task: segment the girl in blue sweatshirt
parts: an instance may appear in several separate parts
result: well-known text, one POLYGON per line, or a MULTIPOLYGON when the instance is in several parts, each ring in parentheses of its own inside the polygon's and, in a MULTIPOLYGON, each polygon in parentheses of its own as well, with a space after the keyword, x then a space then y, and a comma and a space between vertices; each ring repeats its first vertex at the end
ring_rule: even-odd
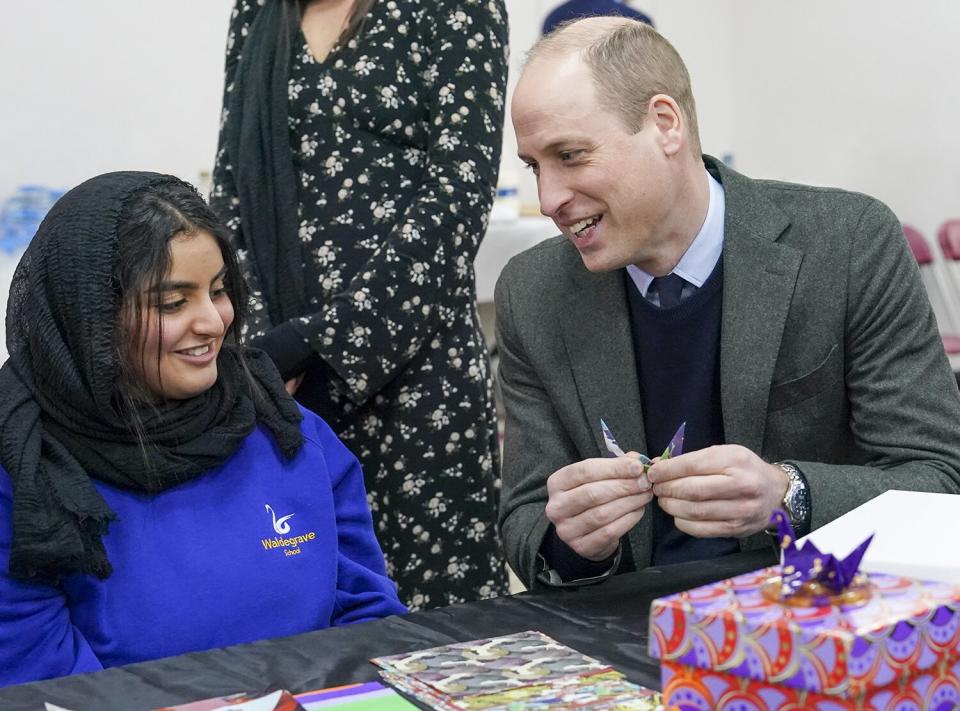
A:
POLYGON ((267 357, 235 345, 246 300, 235 257, 215 216, 191 187, 171 176, 126 172, 101 175, 71 190, 52 208, 19 265, 11 289, 7 328, 10 357, 0 370, 0 685, 19 683, 403 613, 374 535, 359 465, 320 418, 296 405, 267 357))

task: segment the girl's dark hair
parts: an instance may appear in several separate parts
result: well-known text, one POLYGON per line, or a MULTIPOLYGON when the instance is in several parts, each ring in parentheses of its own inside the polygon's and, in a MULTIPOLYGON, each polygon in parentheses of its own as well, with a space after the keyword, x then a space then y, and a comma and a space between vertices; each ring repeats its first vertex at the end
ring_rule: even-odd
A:
MULTIPOLYGON (((146 288, 163 280, 171 265, 171 240, 178 235, 192 235, 207 231, 214 239, 221 252, 225 267, 224 283, 235 314, 224 341, 239 344, 241 328, 246 316, 247 298, 245 286, 236 255, 228 240, 226 230, 212 210, 193 187, 182 181, 171 179, 151 184, 130 196, 126 202, 118 224, 119 262, 116 277, 121 303, 116 332, 116 344, 121 370, 115 400, 118 410, 127 420, 138 437, 143 433, 142 423, 137 414, 138 407, 151 399, 137 376, 133 364, 142 362, 145 344, 146 314, 151 313, 152 306, 144 292, 146 288)), ((159 318, 159 329, 162 342, 163 319, 159 318)))

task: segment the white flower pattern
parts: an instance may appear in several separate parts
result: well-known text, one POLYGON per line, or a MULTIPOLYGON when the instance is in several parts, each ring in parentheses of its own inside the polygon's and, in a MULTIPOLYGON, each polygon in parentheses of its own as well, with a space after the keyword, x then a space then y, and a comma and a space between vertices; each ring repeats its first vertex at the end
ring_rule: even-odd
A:
MULTIPOLYGON (((496 532, 499 460, 489 361, 476 312, 473 260, 486 227, 499 165, 507 67, 507 18, 503 0, 382 0, 375 4, 356 38, 333 48, 324 62, 316 63, 301 34, 293 44, 288 85, 290 147, 300 178, 299 215, 304 277, 309 301, 317 310, 295 321, 333 377, 308 401, 310 372, 297 397, 325 418, 363 464, 374 527, 402 599, 414 610, 506 593, 506 577, 496 532)), ((244 238, 223 129, 233 118, 224 110, 211 201, 233 232, 251 292, 252 317, 245 333, 253 338, 272 328, 244 238)), ((236 0, 227 47, 227 93, 248 31, 262 3, 281 0, 236 0)))

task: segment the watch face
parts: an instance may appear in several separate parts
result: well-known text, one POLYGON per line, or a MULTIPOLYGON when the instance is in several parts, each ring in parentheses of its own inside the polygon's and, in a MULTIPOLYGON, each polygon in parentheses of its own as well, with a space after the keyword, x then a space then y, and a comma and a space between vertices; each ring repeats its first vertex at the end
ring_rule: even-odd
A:
POLYGON ((784 502, 790 517, 793 523, 796 523, 798 518, 797 511, 797 493, 795 484, 792 481, 784 502))
POLYGON ((798 470, 791 466, 785 465, 780 465, 788 475, 789 481, 788 489, 784 497, 783 504, 792 522, 795 527, 805 522, 808 513, 807 494, 803 479, 798 470))

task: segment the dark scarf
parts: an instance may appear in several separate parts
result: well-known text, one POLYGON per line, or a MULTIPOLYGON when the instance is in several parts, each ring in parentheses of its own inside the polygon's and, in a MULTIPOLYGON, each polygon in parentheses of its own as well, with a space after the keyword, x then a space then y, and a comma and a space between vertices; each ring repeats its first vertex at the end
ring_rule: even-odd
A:
POLYGON ((299 229, 299 182, 290 143, 288 123, 288 84, 291 41, 297 30, 296 5, 288 0, 267 0, 252 23, 241 52, 230 95, 225 137, 239 201, 243 245, 250 253, 252 266, 258 275, 272 324, 276 325, 307 312, 299 229))
POLYGON ((93 485, 91 478, 133 491, 156 493, 190 480, 226 461, 260 421, 269 428, 284 456, 292 457, 302 444, 297 405, 287 394, 272 364, 264 354, 225 346, 218 357, 218 379, 211 389, 192 399, 142 407, 142 418, 149 469, 145 465, 143 447, 113 405, 120 374, 115 328, 120 309, 118 225, 127 199, 147 186, 177 179, 150 173, 120 172, 96 177, 67 192, 47 215, 18 266, 13 279, 6 322, 9 359, 0 370, 0 460, 13 482, 13 538, 9 573, 18 578, 53 580, 76 571, 105 578, 112 572, 101 539, 115 515, 93 485))

